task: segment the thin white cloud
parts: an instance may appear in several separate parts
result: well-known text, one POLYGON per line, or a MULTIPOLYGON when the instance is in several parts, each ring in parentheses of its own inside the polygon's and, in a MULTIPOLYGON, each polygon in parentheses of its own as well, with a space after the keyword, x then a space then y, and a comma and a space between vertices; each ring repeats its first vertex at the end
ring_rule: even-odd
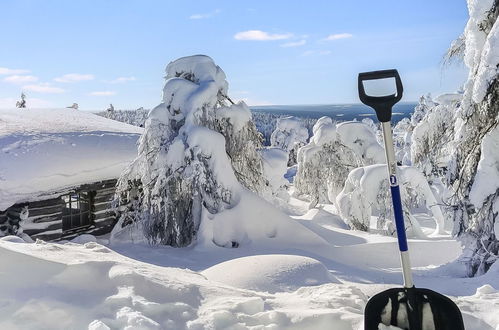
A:
POLYGON ((247 31, 239 32, 234 35, 235 40, 242 40, 261 41, 284 40, 293 37, 293 34, 288 33, 286 34, 272 34, 264 31, 258 30, 249 30, 247 31))
POLYGON ((119 77, 115 79, 109 81, 105 81, 108 83, 115 84, 125 83, 130 81, 134 81, 137 79, 133 76, 129 76, 131 77, 119 77))
POLYGON ((217 9, 213 11, 212 12, 199 14, 194 14, 189 17, 189 19, 195 19, 193 20, 201 19, 205 19, 210 18, 220 13, 222 11, 219 9, 217 9))
POLYGON ((57 87, 51 86, 50 84, 44 83, 39 83, 41 84, 36 84, 26 85, 22 87, 23 90, 41 93, 56 94, 64 93, 65 91, 64 89, 57 87))
POLYGON ((353 35, 349 33, 342 33, 338 34, 332 34, 328 36, 324 39, 322 40, 328 41, 332 41, 336 40, 349 38, 353 37, 353 35))
POLYGON ((329 50, 322 50, 318 51, 314 50, 309 50, 304 52, 303 51, 302 56, 321 55, 327 55, 331 54, 331 51, 329 50))
POLYGON ((96 91, 89 93, 89 95, 94 96, 111 96, 116 95, 116 92, 114 91, 96 91))
POLYGON ((13 76, 9 76, 3 79, 3 81, 10 83, 17 84, 22 84, 34 82, 38 81, 38 77, 30 75, 11 75, 13 76))
POLYGON ((82 74, 72 73, 70 74, 66 74, 60 77, 55 78, 54 81, 62 83, 68 83, 82 81, 94 80, 94 75, 90 74, 82 74))
POLYGON ((302 46, 306 44, 306 40, 305 39, 298 41, 294 42, 290 42, 282 44, 279 46, 287 48, 288 47, 298 47, 302 46))
POLYGON ((0 75, 16 75, 28 73, 30 72, 29 70, 17 69, 11 69, 3 67, 0 67, 0 75))

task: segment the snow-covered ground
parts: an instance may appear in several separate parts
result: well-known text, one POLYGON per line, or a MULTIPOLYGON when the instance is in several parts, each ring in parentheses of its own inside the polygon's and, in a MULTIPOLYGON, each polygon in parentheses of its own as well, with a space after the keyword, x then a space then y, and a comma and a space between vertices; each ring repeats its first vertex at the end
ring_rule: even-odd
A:
MULTIPOLYGON (((26 244, 19 238, 10 236, 0 239, 0 259, 2 263, 0 274, 0 329, 345 329, 361 329, 365 304, 370 296, 384 289, 401 286, 401 277, 395 238, 365 232, 348 230, 332 205, 326 204, 307 211, 307 202, 291 197, 290 206, 297 214, 293 218, 321 238, 325 244, 303 246, 293 237, 280 237, 279 244, 245 244, 235 249, 219 247, 213 244, 199 244, 185 248, 176 248, 123 243, 110 246, 106 238, 95 239, 89 235, 80 237, 74 242, 48 243, 41 241, 26 244)), ((463 313, 466 329, 499 329, 499 267, 495 264, 485 276, 464 279, 463 269, 453 261, 461 252, 461 246, 447 234, 425 239, 414 239, 409 242, 417 287, 426 287, 450 296, 458 305, 463 313)), ((425 214, 415 214, 426 231, 434 229, 435 221, 425 214)))

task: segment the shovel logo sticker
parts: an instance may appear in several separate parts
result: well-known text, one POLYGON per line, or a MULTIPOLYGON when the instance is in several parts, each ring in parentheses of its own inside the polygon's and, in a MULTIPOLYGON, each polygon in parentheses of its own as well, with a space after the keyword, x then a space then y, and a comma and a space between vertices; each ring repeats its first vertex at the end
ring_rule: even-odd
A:
POLYGON ((390 179, 390 185, 393 186, 397 185, 397 179, 395 175, 390 175, 389 181, 390 179))

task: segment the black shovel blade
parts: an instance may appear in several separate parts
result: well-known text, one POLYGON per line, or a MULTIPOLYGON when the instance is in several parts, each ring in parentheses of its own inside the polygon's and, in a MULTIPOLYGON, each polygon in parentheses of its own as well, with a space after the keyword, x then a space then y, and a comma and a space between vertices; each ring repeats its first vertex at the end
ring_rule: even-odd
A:
POLYGON ((393 325, 402 329, 419 330, 433 329, 438 330, 464 330, 464 326, 461 312, 455 303, 447 297, 431 290, 422 288, 392 288, 377 294, 369 299, 365 309, 364 318, 364 330, 378 330, 381 322, 386 326, 393 325))

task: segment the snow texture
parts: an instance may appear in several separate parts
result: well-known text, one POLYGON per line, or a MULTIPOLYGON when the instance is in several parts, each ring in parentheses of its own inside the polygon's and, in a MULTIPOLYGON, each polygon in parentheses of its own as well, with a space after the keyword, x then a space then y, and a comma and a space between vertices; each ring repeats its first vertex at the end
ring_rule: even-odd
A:
POLYGON ((136 143, 143 130, 140 128, 100 117, 93 114, 71 109, 31 109, 0 109, 0 210, 4 210, 15 203, 35 200, 49 197, 54 194, 58 195, 82 184, 117 178, 130 161, 137 157, 136 143))

